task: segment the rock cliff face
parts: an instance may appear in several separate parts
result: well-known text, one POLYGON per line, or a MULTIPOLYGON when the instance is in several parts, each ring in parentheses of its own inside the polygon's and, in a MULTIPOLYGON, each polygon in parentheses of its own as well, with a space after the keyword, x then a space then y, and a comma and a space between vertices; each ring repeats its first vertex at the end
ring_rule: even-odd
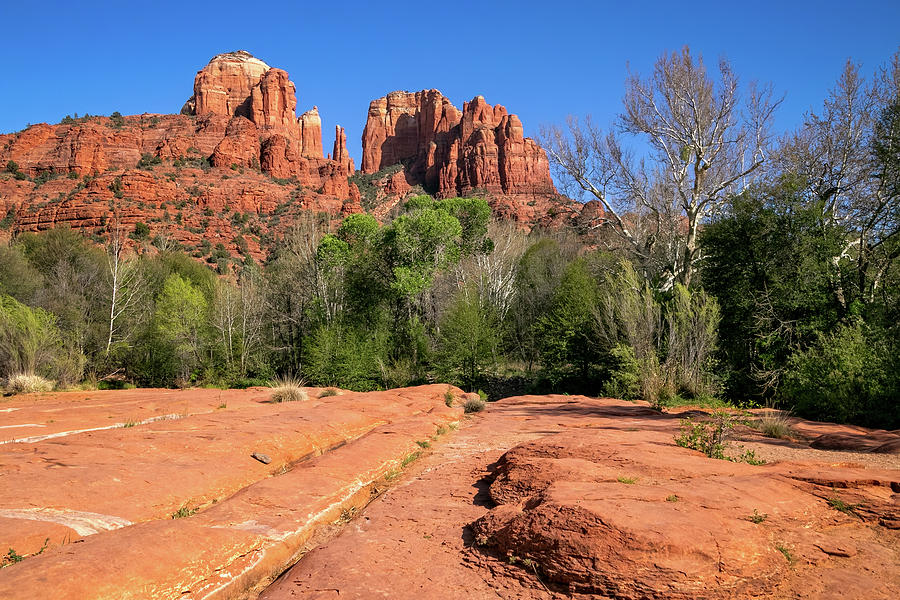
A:
POLYGON ((146 115, 68 119, 57 125, 39 124, 15 134, 0 135, 0 166, 13 160, 27 179, 15 179, 10 172, 0 175, 0 213, 10 231, 37 231, 64 224, 102 237, 114 223, 130 231, 138 221, 149 224, 152 236, 161 235, 186 247, 209 250, 209 243, 221 243, 233 254, 249 254, 258 259, 264 257, 264 248, 279 229, 290 225, 279 218, 306 210, 332 214, 336 218, 362 209, 357 188, 347 180, 354 170, 342 129, 334 143, 338 161, 323 157, 320 116, 315 108, 296 118, 296 87, 284 70, 273 68, 243 51, 218 55, 195 76, 194 93, 178 115, 146 115), (227 215, 242 213, 240 224, 227 215), (256 224, 248 236, 247 219, 256 224))
POLYGON ((425 190, 443 197, 471 194, 474 190, 500 196, 555 196, 556 192, 549 171, 549 164, 543 151, 531 138, 525 138, 521 121, 500 105, 490 106, 481 95, 464 104, 462 112, 437 90, 425 90, 418 92, 394 92, 371 102, 362 141, 363 149, 362 172, 370 174, 399 163, 404 165, 409 184, 422 185, 425 190))

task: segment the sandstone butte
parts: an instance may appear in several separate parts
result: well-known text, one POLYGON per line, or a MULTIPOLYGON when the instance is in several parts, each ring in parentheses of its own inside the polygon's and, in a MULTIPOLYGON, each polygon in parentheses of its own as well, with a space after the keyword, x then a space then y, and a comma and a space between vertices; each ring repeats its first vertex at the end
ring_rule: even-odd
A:
POLYGON ((310 388, 308 401, 271 404, 266 390, 146 390, 67 392, 3 399, 4 437, 0 442, 0 540, 24 559, 0 568, 0 597, 80 599, 161 598, 475 598, 609 598, 626 599, 809 598, 888 599, 900 594, 900 433, 794 420, 795 440, 771 440, 744 427, 738 441, 768 463, 757 465, 712 459, 674 444, 681 417, 701 415, 699 410, 662 414, 644 404, 579 396, 522 396, 499 400, 477 415, 463 415, 461 405, 469 396, 445 384, 377 392, 327 395, 310 388))
POLYGON ((56 125, 37 124, 17 133, 0 135, 0 236, 64 225, 80 229, 99 241, 117 230, 130 233, 138 221, 149 225, 151 233, 184 245, 188 252, 212 262, 210 247, 221 244, 230 255, 263 258, 271 244, 303 213, 324 213, 335 219, 366 209, 383 218, 403 197, 426 189, 441 196, 474 193, 486 194, 497 215, 522 222, 523 226, 574 224, 584 226, 603 218, 596 206, 578 204, 555 193, 545 154, 533 141, 524 137, 521 122, 499 105, 492 108, 479 96, 458 111, 435 90, 410 94, 395 92, 371 104, 364 137, 364 177, 371 192, 363 198, 354 182, 355 166, 348 152, 345 131, 337 126, 331 154, 323 154, 321 117, 315 105, 298 116, 296 87, 284 70, 273 68, 245 51, 217 55, 195 76, 193 94, 178 114, 68 118, 56 125), (3 168, 13 160, 27 178, 17 178, 3 168), (395 162, 400 172, 385 173, 395 162))

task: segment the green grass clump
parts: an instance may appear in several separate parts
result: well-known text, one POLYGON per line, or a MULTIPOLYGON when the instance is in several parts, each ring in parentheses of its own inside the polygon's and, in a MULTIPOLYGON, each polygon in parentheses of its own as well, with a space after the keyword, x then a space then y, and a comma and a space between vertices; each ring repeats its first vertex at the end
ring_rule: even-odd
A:
POLYGON ((849 515, 855 516, 859 519, 860 515, 855 511, 863 504, 851 504, 846 502, 835 495, 828 498, 826 500, 830 507, 834 509, 849 515))
POLYGON ((633 477, 627 477, 621 476, 617 478, 617 481, 624 484, 635 484, 637 480, 637 478, 633 477))
POLYGON ((780 411, 772 410, 768 410, 761 415, 752 425, 761 432, 764 436, 779 439, 790 439, 793 433, 790 426, 790 422, 786 414, 780 411))
POLYGON ((332 388, 328 388, 319 393, 319 398, 331 397, 340 395, 338 390, 332 388))
POLYGON ((793 564, 794 560, 791 550, 781 543, 776 543, 775 547, 778 551, 782 553, 782 554, 789 563, 793 564))

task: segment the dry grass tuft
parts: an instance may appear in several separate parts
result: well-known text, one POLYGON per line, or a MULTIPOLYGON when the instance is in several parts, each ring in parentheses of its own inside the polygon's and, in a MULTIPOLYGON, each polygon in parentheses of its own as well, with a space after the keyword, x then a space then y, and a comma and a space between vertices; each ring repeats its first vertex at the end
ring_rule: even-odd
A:
POLYGON ((766 437, 781 439, 789 439, 793 437, 793 433, 787 413, 777 410, 771 409, 766 411, 754 422, 755 427, 766 437))
POLYGON ((464 404, 464 413, 474 413, 482 411, 485 407, 485 401, 478 399, 469 399, 464 404))
POLYGON ((14 394, 19 394, 41 392, 48 392, 54 389, 55 383, 42 377, 37 375, 20 373, 12 375, 8 378, 6 387, 8 391, 14 394))
POLYGON ((304 401, 308 399, 308 395, 306 391, 302 389, 305 382, 301 379, 288 376, 276 378, 270 385, 272 391, 270 397, 271 402, 276 403, 299 401, 304 401))

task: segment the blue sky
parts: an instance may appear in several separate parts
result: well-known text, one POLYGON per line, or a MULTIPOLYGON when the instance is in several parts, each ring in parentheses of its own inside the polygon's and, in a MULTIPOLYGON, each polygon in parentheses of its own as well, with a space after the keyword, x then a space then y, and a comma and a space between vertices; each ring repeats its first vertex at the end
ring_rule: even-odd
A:
POLYGON ((728 57, 742 82, 769 81, 786 97, 775 122, 780 130, 799 125, 804 111, 819 105, 848 57, 862 64, 867 73, 887 60, 900 46, 900 1, 736 2, 642 2, 638 3, 556 0, 552 2, 352 2, 207 2, 194 1, 128 3, 88 2, 1 2, 0 15, 4 33, 0 41, 5 63, 1 86, 0 132, 17 131, 30 123, 57 122, 68 113, 176 113, 191 94, 194 74, 216 53, 241 49, 289 72, 298 92, 298 114, 316 104, 322 114, 324 146, 330 148, 335 123, 346 127, 351 154, 358 160, 368 102, 393 90, 438 88, 458 106, 478 93, 520 115, 530 136, 543 124, 562 123, 568 114, 592 114, 598 122, 607 123, 619 112, 627 68, 645 75, 661 52, 688 45, 712 66, 720 55, 728 57))

